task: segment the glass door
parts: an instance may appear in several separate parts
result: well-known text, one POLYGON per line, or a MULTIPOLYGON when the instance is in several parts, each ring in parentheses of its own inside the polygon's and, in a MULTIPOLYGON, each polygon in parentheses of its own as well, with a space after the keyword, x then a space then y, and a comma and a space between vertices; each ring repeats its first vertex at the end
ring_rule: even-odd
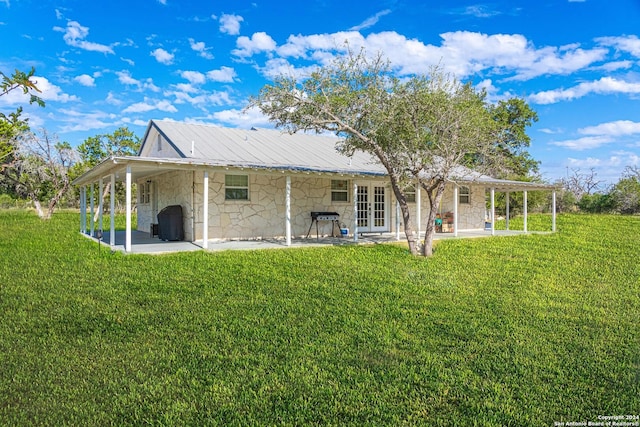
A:
POLYGON ((386 189, 384 185, 366 184, 357 186, 357 198, 356 202, 357 210, 357 223, 359 232, 381 232, 388 231, 388 204, 386 196, 386 189))

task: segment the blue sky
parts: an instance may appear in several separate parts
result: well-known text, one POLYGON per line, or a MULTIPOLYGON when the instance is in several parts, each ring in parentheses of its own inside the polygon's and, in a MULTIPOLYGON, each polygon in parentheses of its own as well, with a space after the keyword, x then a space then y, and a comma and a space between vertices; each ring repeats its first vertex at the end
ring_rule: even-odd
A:
MULTIPOLYGON (((106 133, 125 125, 141 137, 150 118, 217 124, 230 127, 271 126, 256 110, 242 113, 248 98, 279 73, 300 75, 340 54, 345 39, 354 47, 363 46, 369 52, 380 51, 389 58, 398 76, 427 72, 432 65, 439 64, 462 80, 486 89, 492 101, 517 96, 525 99, 541 118, 528 132, 532 140, 530 152, 541 164, 542 177, 550 182, 576 170, 587 172, 593 167, 604 184, 617 182, 625 166, 640 166, 640 0, 584 0, 498 1, 483 3, 468 1, 339 1, 335 0, 277 1, 226 1, 144 0, 80 1, 0 0, 0 70, 6 73, 34 68, 47 108, 24 107, 33 129, 43 127, 76 146, 89 136, 106 133)), ((0 98, 0 111, 7 113, 25 101, 15 92, 0 98)))

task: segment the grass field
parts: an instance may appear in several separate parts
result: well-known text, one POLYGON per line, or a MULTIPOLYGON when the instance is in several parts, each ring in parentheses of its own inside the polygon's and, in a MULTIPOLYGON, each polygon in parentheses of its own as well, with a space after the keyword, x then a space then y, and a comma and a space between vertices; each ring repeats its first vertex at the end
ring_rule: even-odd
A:
POLYGON ((0 210, 0 425, 438 425, 553 426, 555 422, 598 421, 598 416, 640 415, 640 217, 560 215, 556 234, 441 241, 430 259, 412 258, 404 248, 395 245, 353 246, 244 252, 198 252, 157 256, 112 254, 78 234, 78 214, 60 212, 49 222, 42 222, 32 213, 0 210))

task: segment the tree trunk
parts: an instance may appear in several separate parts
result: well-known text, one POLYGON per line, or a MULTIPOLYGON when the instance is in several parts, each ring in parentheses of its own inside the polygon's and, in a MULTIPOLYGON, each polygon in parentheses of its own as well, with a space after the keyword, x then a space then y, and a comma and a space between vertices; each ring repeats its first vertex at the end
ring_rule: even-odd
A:
POLYGON ((34 193, 29 193, 29 196, 33 202, 38 216, 42 219, 46 219, 42 206, 40 202, 34 193))
MULTIPOLYGON (((109 192, 110 186, 111 185, 110 182, 107 182, 103 188, 103 192, 101 196, 102 200, 104 201, 106 197, 106 196, 109 192)), ((96 212, 94 214, 94 222, 98 220, 100 213, 99 209, 98 211, 97 209, 96 212)), ((99 207, 99 202, 98 205, 99 207)), ((104 207, 104 202, 103 205, 104 207)))
POLYGON ((419 251, 419 244, 418 242, 419 236, 416 237, 413 230, 413 225, 410 216, 410 210, 404 193, 400 188, 396 179, 392 174, 391 180, 392 189, 396 197, 402 213, 405 234, 410 252, 413 256, 418 255, 419 251))
POLYGON ((423 188, 426 190, 429 197, 430 207, 425 235, 423 250, 423 254, 426 258, 433 254, 433 242, 435 231, 435 221, 437 212, 444 192, 445 182, 442 181, 437 183, 434 187, 429 188, 423 185, 423 188))

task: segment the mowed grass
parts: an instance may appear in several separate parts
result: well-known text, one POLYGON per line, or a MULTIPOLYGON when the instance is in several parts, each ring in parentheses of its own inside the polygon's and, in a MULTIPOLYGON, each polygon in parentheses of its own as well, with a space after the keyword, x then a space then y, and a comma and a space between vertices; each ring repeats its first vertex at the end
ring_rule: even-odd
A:
POLYGON ((78 214, 60 213, 45 223, 29 212, 3 211, 0 220, 0 425, 445 425, 548 426, 561 421, 596 421, 599 415, 640 414, 640 266, 640 217, 560 215, 556 234, 441 241, 430 259, 411 257, 404 248, 394 245, 355 246, 259 251, 200 252, 157 256, 112 254, 78 234, 78 214))

